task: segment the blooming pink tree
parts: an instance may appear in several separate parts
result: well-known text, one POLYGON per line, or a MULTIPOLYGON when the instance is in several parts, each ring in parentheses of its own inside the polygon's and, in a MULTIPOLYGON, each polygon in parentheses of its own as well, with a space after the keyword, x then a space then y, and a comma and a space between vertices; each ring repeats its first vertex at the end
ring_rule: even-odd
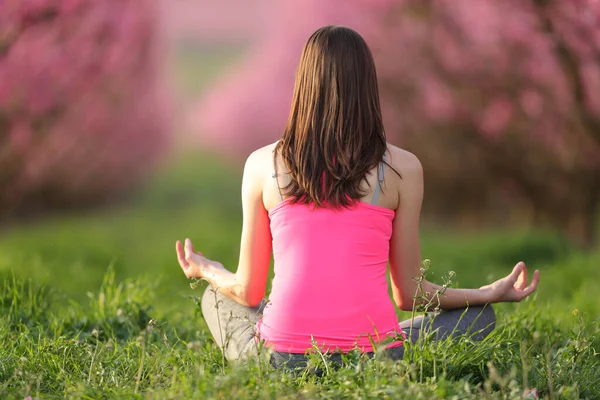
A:
POLYGON ((340 23, 355 28, 365 37, 373 50, 377 67, 388 136, 392 142, 414 151, 422 160, 426 175, 426 210, 455 215, 462 210, 477 218, 503 213, 508 209, 527 209, 532 223, 557 225, 579 243, 590 245, 593 241, 593 223, 600 196, 600 2, 591 0, 451 0, 309 1, 280 1, 280 17, 271 27, 272 33, 235 75, 209 95, 198 113, 202 128, 212 142, 245 153, 278 137, 283 129, 291 97, 291 87, 302 44, 313 30, 325 24, 340 23))
POLYGON ((403 142, 421 156, 429 176, 432 192, 442 187, 448 195, 436 197, 477 208, 477 203, 489 204, 504 193, 515 195, 532 207, 534 222, 555 224, 579 243, 586 245, 593 243, 594 221, 600 197, 600 3, 582 0, 564 2, 556 0, 505 1, 499 2, 491 0, 425 1, 410 0, 393 7, 388 11, 378 46, 381 86, 388 110, 388 121, 394 132, 402 132, 403 142))
POLYGON ((36 209, 100 203, 130 190, 145 175, 164 149, 167 140, 162 100, 158 79, 155 39, 156 16, 151 2, 143 0, 3 0, 0 9, 0 216, 36 209))

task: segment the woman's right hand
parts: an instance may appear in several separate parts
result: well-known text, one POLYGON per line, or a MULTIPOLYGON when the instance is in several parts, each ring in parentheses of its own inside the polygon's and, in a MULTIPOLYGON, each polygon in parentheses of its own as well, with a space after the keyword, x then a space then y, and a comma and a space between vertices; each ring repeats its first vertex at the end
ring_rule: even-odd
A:
POLYGON ((528 275, 526 266, 524 262, 518 262, 515 266, 512 272, 508 275, 488 285, 483 286, 479 289, 485 292, 489 303, 508 302, 519 302, 534 292, 538 286, 539 280, 539 270, 535 271, 530 284, 528 286, 528 275))
POLYGON ((176 250, 178 261, 184 273, 188 279, 194 278, 199 279, 204 278, 208 267, 209 267, 210 261, 200 252, 196 252, 190 239, 185 239, 185 245, 178 241, 176 243, 176 250))

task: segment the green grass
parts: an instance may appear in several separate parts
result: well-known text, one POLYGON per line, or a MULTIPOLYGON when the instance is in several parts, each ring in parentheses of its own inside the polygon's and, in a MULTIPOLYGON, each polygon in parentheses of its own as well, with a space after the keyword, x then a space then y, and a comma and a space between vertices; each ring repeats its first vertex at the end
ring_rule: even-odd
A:
POLYGON ((185 287, 185 281, 174 256, 175 241, 190 236, 209 255, 222 258, 223 262, 232 265, 237 259, 236 236, 242 231, 239 222, 241 215, 238 171, 228 171, 225 166, 213 167, 208 155, 198 155, 203 161, 199 163, 189 156, 156 178, 154 184, 125 206, 96 212, 58 216, 33 225, 18 226, 6 231, 0 239, 0 273, 13 270, 24 276, 31 276, 34 281, 59 288, 77 301, 85 300, 88 291, 96 290, 107 268, 112 265, 118 279, 134 276, 146 277, 151 281, 159 281, 157 308, 166 311, 179 308, 185 301, 180 289, 185 287))
MULTIPOLYGON (((423 234, 423 256, 432 260, 432 279, 441 278, 449 269, 457 272, 459 286, 476 286, 508 272, 520 258, 543 271, 537 296, 523 303, 498 306, 499 328, 480 345, 467 341, 417 344, 414 359, 393 363, 381 359, 363 360, 355 354, 348 355, 345 366, 319 377, 308 371, 297 375, 273 370, 262 362, 239 365, 225 364, 190 296, 200 294, 190 289, 175 259, 174 240, 191 237, 199 249, 233 269, 237 260, 241 220, 240 193, 241 165, 227 167, 206 154, 180 155, 137 198, 118 208, 81 214, 66 214, 32 224, 5 229, 0 238, 0 398, 21 399, 28 395, 44 398, 390 398, 520 398, 524 387, 536 387, 542 396, 553 398, 600 398, 599 357, 595 349, 600 349, 600 305, 595 292, 599 286, 600 251, 585 255, 552 233, 488 232, 475 236, 428 228, 423 234)), ((313 365, 324 369, 321 358, 314 358, 313 365)))

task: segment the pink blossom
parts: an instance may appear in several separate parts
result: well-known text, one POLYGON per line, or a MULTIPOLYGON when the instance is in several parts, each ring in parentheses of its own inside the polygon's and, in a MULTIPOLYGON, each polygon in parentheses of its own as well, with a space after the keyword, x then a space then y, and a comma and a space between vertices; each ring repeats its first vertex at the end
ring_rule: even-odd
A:
POLYGON ((131 189, 132 185, 146 173, 164 151, 168 141, 160 80, 155 63, 157 59, 154 42, 156 22, 154 5, 143 0, 109 0, 98 2, 87 0, 6 0, 0 8, 0 50, 4 39, 8 45, 4 54, 0 53, 0 114, 8 120, 8 133, 0 147, 9 150, 0 160, 0 178, 5 184, 0 191, 0 210, 18 210, 21 204, 35 202, 42 206, 94 203, 131 189), (47 199, 38 193, 49 193, 47 199))
POLYGON ((506 128, 512 118, 514 110, 512 103, 509 99, 501 97, 493 100, 484 110, 480 126, 483 134, 493 139, 498 138, 506 128))
POLYGON ((544 100, 542 96, 534 90, 530 89, 523 92, 520 96, 520 104, 523 110, 527 116, 533 119, 537 119, 541 115, 543 111, 543 104, 544 100))
POLYGON ((427 115, 436 120, 446 120, 452 117, 455 109, 454 105, 455 101, 451 91, 442 83, 434 77, 431 77, 423 80, 421 91, 422 89, 423 102, 427 115))

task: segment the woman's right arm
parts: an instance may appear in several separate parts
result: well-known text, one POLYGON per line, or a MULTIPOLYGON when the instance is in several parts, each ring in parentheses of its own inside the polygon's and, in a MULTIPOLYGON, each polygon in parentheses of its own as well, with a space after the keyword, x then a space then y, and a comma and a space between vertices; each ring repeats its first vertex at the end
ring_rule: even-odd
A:
POLYGON ((521 262, 517 264, 509 275, 490 284, 477 289, 462 289, 444 288, 426 280, 421 280, 420 287, 414 279, 420 275, 421 255, 419 237, 419 223, 423 194, 423 170, 420 162, 417 157, 410 153, 403 151, 393 158, 394 166, 403 175, 400 180, 398 192, 400 201, 393 224, 393 231, 390 243, 390 261, 393 298, 399 308, 405 311, 410 311, 415 306, 421 306, 429 304, 431 308, 452 309, 475 305, 511 301, 520 301, 535 291, 539 281, 539 271, 535 271, 531 284, 527 285, 527 270, 525 264, 521 262), (437 295, 440 291, 444 291, 441 295, 437 295))

